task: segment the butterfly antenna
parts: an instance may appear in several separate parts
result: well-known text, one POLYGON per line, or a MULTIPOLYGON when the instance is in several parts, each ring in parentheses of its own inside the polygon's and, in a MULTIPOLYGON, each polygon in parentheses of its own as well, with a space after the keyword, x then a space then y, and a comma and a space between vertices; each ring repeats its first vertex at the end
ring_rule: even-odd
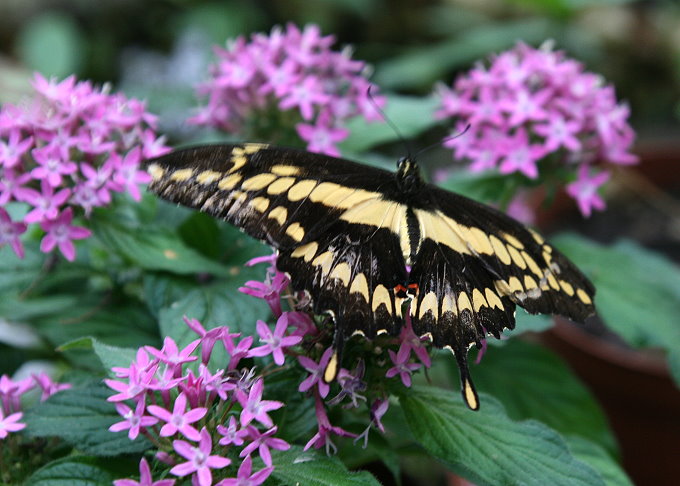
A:
POLYGON ((470 128, 472 124, 468 124, 460 133, 456 133, 446 137, 441 140, 430 145, 418 151, 415 156, 416 158, 425 152, 435 147, 442 145, 448 141, 463 136, 470 128))
POLYGON ((412 147, 407 139, 403 135, 396 125, 387 115, 382 108, 378 105, 373 96, 371 91, 373 86, 371 84, 367 89, 367 95, 368 99, 374 108, 380 115, 382 118, 395 133, 401 142, 405 147, 408 158, 412 158, 411 155, 413 151, 412 147))

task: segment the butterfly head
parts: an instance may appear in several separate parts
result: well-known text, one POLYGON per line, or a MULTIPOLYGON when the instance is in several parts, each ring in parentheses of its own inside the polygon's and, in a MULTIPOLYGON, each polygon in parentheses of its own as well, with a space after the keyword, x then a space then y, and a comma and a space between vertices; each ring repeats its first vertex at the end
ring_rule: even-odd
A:
POLYGON ((406 194, 415 194, 420 188, 422 181, 417 163, 413 158, 407 157, 403 157, 398 160, 397 165, 398 169, 397 174, 397 181, 400 189, 406 194))

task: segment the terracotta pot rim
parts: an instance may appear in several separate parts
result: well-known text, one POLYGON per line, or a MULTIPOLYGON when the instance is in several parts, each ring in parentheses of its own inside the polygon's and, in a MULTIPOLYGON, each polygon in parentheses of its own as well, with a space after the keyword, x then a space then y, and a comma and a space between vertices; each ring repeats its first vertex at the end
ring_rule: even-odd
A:
POLYGON ((642 350, 628 349, 587 332, 576 324, 572 323, 567 319, 557 316, 555 320, 555 325, 550 331, 558 338, 585 353, 595 358, 632 371, 665 377, 670 375, 666 361, 662 356, 650 350, 642 350))

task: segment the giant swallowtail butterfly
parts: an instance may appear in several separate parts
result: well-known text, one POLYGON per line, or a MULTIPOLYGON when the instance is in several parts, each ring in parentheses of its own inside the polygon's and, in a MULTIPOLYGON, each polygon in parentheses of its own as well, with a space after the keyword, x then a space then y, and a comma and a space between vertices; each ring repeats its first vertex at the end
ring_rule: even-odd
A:
POLYGON ((516 304, 533 313, 559 314, 580 322, 594 312, 593 300, 595 289, 588 279, 565 257, 538 234, 499 211, 422 181, 416 162, 408 158, 400 160, 395 173, 328 156, 260 144, 202 146, 180 150, 148 162, 147 167, 153 178, 149 188, 165 199, 200 210, 234 224, 248 234, 273 246, 278 252, 277 268, 289 274, 293 289, 310 293, 315 313, 329 313, 335 322, 335 354, 325 373, 326 381, 333 381, 338 370, 343 343, 356 333, 372 338, 383 333, 398 334, 408 311, 416 334, 429 337, 435 346, 452 349, 460 371, 463 399, 475 411, 480 405, 468 371, 467 353, 472 344, 479 346, 487 334, 499 338, 503 328, 513 329, 516 304), (404 304, 410 299, 409 311, 404 304))

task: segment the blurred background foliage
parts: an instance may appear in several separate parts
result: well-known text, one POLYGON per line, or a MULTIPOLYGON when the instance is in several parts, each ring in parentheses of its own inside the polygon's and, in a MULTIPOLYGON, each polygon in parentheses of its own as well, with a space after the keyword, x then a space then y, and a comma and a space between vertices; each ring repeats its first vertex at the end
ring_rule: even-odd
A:
POLYGON ((512 46, 519 39, 535 45, 548 38, 554 39, 556 47, 585 62, 587 69, 601 73, 616 86, 620 97, 632 104, 633 124, 643 137, 668 135, 677 129, 680 116, 680 5, 673 0, 319 0, 312 2, 297 0, 250 1, 246 0, 97 0, 1 0, 0 5, 0 101, 16 101, 33 70, 60 77, 73 73, 98 82, 113 82, 129 95, 148 98, 151 110, 163 114, 164 128, 172 132, 195 104, 192 85, 205 76, 212 44, 223 45, 226 39, 256 31, 268 31, 273 25, 291 22, 301 25, 312 21, 320 25, 324 33, 335 33, 340 44, 355 45, 356 57, 374 64, 374 80, 383 88, 407 94, 427 94, 438 79, 450 83, 458 70, 467 69, 474 61, 512 46))

